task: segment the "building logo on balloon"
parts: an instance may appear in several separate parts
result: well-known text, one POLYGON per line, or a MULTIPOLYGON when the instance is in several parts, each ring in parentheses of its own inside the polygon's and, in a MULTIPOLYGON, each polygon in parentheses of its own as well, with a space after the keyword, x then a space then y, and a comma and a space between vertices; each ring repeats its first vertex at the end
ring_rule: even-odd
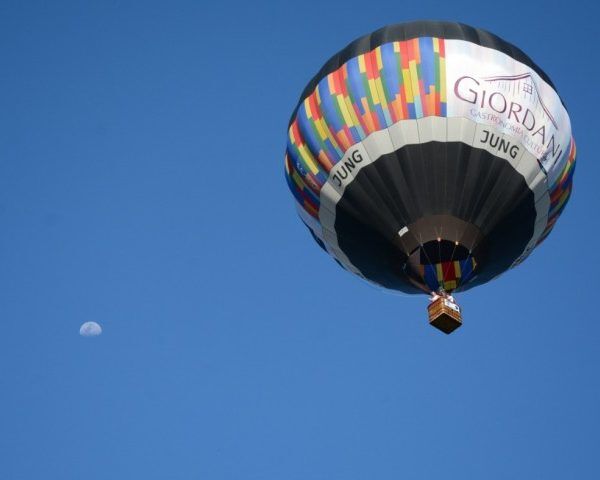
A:
POLYGON ((467 114, 477 122, 491 124, 502 132, 518 138, 523 144, 540 162, 546 173, 562 157, 569 139, 567 132, 561 132, 555 116, 560 115, 560 111, 553 113, 561 104, 556 105, 557 98, 550 104, 555 108, 549 107, 531 73, 527 72, 522 74, 478 77, 473 75, 463 75, 456 79, 453 86, 454 100, 467 105, 467 114))

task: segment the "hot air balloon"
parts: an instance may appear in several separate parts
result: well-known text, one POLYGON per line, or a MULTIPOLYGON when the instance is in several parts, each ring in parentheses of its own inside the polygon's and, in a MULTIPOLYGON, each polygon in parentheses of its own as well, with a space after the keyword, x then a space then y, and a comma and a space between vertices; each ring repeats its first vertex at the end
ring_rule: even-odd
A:
POLYGON ((320 247, 327 251, 343 268, 383 288, 409 293, 435 293, 429 309, 431 323, 447 334, 462 324, 460 309, 450 294, 482 285, 524 261, 549 234, 568 201, 571 192, 576 152, 568 113, 550 78, 523 51, 489 32, 458 23, 421 21, 388 26, 356 40, 332 57, 308 83, 290 119, 284 173, 301 218, 320 247))

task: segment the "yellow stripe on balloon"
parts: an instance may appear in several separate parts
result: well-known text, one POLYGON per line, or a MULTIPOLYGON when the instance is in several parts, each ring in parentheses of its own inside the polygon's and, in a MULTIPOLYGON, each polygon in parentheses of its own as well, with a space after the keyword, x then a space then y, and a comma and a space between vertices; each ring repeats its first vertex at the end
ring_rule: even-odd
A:
POLYGON ((328 136, 328 134, 324 125, 324 122, 322 118, 321 119, 315 120, 314 123, 317 130, 319 134, 319 136, 321 140, 325 140, 328 136))
POLYGON ((357 120, 350 114, 346 105, 347 100, 349 103, 349 99, 345 98, 341 95, 336 96, 336 100, 345 124, 349 127, 357 125, 357 120))
POLYGON ((410 76, 412 87, 412 92, 414 97, 420 97, 421 94, 419 86, 419 82, 416 64, 414 60, 409 61, 409 66, 410 76))
POLYGON ((312 112, 310 106, 309 97, 307 97, 304 101, 304 107, 308 118, 313 118, 312 112))
POLYGON ((458 279, 459 278, 463 275, 460 273, 462 273, 459 261, 454 261, 454 265, 455 275, 458 279))
POLYGON ((365 73, 366 71, 366 67, 365 62, 364 55, 359 55, 358 58, 359 70, 361 73, 365 73))
MULTIPOLYGON (((356 126, 360 126, 361 125, 360 120, 357 115, 354 105, 349 97, 345 97, 344 100, 344 106, 345 104, 347 114, 351 117, 353 121, 352 126, 356 126)), ((348 122, 348 126, 351 126, 349 123, 348 122)))
POLYGON ((377 87, 377 92, 380 102, 381 105, 385 108, 387 108, 388 103, 387 102, 381 78, 379 78, 375 81, 376 89, 377 87))
POLYGON ((295 184, 302 189, 306 188, 306 185, 302 178, 300 177, 296 171, 293 171, 291 176, 295 184))
POLYGON ((410 77, 410 73, 409 69, 402 69, 402 73, 404 88, 405 86, 406 99, 407 103, 413 103, 414 99, 413 91, 411 85, 410 77))
POLYGON ((375 51, 376 55, 377 68, 380 72, 382 70, 383 66, 382 58, 381 53, 381 47, 377 47, 375 51))
POLYGON ((337 150, 340 155, 343 155, 343 153, 340 149, 339 145, 335 137, 329 128, 325 120, 326 119, 321 118, 319 122, 321 128, 324 134, 323 140, 328 139, 331 143, 333 147, 337 150))
POLYGON ((375 80, 369 78, 368 82, 369 92, 372 100, 374 104, 380 104, 379 96, 378 96, 377 92, 377 88, 375 82, 375 80))
POLYGON ((437 265, 436 263, 436 270, 438 281, 440 281, 440 283, 443 279, 443 274, 442 265, 438 263, 437 265))
POLYGON ((313 158, 311 153, 308 149, 306 144, 302 144, 304 145, 299 146, 298 150, 301 157, 311 172, 316 175, 319 171, 317 164, 313 158))

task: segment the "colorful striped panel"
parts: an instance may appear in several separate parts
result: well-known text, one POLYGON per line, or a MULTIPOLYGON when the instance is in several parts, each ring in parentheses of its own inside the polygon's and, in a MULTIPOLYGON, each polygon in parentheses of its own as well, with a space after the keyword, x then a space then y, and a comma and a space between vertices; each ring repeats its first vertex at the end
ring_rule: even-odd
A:
POLYGON ((476 266, 476 261, 470 257, 464 260, 421 265, 421 274, 425 283, 431 291, 437 291, 441 286, 447 291, 451 291, 455 289, 462 283, 469 279, 473 272, 476 266))
POLYGON ((404 41, 397 41, 381 45, 373 50, 353 58, 321 80, 314 91, 304 100, 289 128, 286 161, 286 174, 290 188, 294 195, 311 215, 315 216, 313 209, 318 210, 318 195, 331 169, 351 146, 364 139, 371 133, 386 128, 403 119, 414 119, 430 116, 446 116, 445 46, 443 38, 423 37, 404 41))
POLYGON ((550 197, 550 204, 548 216, 548 222, 544 231, 536 245, 540 245, 550 233, 569 200, 572 189, 572 184, 576 161, 576 145, 572 136, 567 160, 561 173, 549 191, 550 197))

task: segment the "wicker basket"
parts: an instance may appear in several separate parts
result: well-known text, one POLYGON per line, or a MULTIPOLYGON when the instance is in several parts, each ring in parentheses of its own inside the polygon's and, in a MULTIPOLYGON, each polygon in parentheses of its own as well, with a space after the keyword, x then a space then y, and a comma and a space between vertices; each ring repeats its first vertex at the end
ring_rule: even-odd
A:
POLYGON ((462 325, 462 318, 459 306, 444 297, 440 297, 428 305, 429 323, 436 328, 447 334, 449 334, 462 325))

